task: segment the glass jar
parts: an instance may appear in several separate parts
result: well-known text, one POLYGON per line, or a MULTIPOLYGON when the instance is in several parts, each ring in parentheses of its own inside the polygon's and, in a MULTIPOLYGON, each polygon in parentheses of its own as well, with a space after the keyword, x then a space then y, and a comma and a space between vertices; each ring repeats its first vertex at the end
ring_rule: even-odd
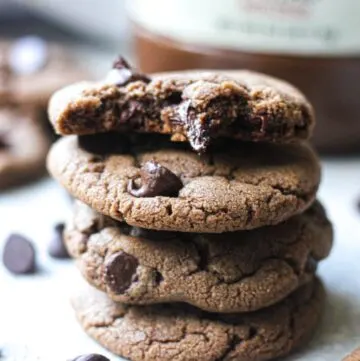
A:
POLYGON ((320 151, 335 153, 353 152, 360 150, 360 101, 360 0, 344 0, 340 2, 332 0, 173 0, 130 0, 128 4, 128 11, 133 24, 135 49, 140 69, 146 72, 152 72, 201 68, 216 69, 245 68, 270 74, 287 80, 299 87, 308 97, 314 105, 318 120, 313 142, 320 151))

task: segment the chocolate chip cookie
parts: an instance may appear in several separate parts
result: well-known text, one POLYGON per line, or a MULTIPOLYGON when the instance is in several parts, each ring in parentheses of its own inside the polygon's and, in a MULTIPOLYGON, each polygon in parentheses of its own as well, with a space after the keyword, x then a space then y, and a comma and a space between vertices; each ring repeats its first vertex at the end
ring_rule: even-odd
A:
POLYGON ((177 149, 172 142, 161 142, 164 136, 145 135, 143 140, 136 139, 132 142, 130 138, 117 133, 105 133, 83 137, 69 136, 59 140, 52 148, 48 157, 48 170, 73 196, 86 203, 98 212, 137 227, 171 231, 216 233, 257 228, 262 226, 276 224, 306 209, 314 199, 320 179, 320 170, 317 158, 307 144, 293 144, 281 145, 265 143, 258 144, 232 141, 228 141, 213 154, 200 158, 183 143, 181 149, 177 149))
POLYGON ((294 217, 278 225, 265 227, 250 231, 234 232, 218 234, 197 234, 151 231, 122 224, 95 212, 81 202, 76 202, 73 219, 68 223, 65 235, 65 242, 72 256, 76 258, 78 266, 88 282, 108 294, 113 300, 130 304, 145 304, 169 302, 185 302, 211 312, 242 312, 251 311, 266 307, 281 300, 301 285, 312 279, 318 262, 328 256, 332 245, 332 228, 321 205, 317 202, 303 214, 294 217))
POLYGON ((52 97, 49 107, 49 117, 56 131, 62 135, 75 134, 80 135, 100 132, 115 131, 126 132, 130 131, 169 134, 173 141, 188 141, 194 150, 200 153, 206 152, 213 143, 214 138, 227 137, 243 140, 275 142, 285 142, 310 138, 314 124, 314 115, 312 107, 301 92, 289 84, 266 75, 245 71, 192 71, 155 74, 148 77, 133 70, 124 60, 120 57, 104 82, 98 83, 87 82, 75 84, 59 91, 52 97))
POLYGON ((360 361, 360 348, 358 348, 344 358, 343 361, 360 361))
POLYGON ((25 36, 12 41, 8 41, 4 40, 0 41, 0 97, 2 103, 10 103, 37 105, 37 106, 46 107, 51 94, 60 88, 75 81, 85 80, 88 75, 73 59, 68 49, 57 44, 49 43, 39 37, 33 36, 25 36))
POLYGON ((263 361, 283 356, 306 343, 318 323, 323 306, 324 292, 320 282, 316 280, 307 284, 282 302, 266 309, 250 313, 220 314, 208 313, 184 304, 173 304, 146 306, 129 306, 111 301, 106 295, 93 289, 89 290, 73 300, 73 306, 79 320, 86 332, 103 346, 116 354, 132 361, 150 361, 154 360, 171 361, 188 361, 192 360, 203 361, 234 360, 263 361))
POLYGON ((48 138, 45 134, 38 121, 38 112, 32 107, 21 107, 0 107, 0 190, 27 182, 45 173, 45 159, 50 143, 48 138))

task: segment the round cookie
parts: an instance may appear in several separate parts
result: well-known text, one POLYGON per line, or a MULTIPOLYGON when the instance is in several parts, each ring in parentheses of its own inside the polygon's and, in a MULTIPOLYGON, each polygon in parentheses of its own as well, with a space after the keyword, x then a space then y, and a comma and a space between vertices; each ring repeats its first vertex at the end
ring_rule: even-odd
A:
POLYGON ((77 263, 82 273, 89 283, 108 294, 112 300, 129 304, 146 304, 170 302, 185 302, 210 312, 246 312, 263 308, 280 301, 300 286, 312 279, 318 262, 328 256, 332 245, 332 228, 321 205, 317 202, 304 213, 275 226, 264 227, 251 231, 233 232, 218 234, 195 234, 153 231, 128 226, 96 213, 83 203, 76 202, 73 219, 68 223, 65 233, 65 243, 72 256, 77 259, 77 263))
POLYGON ((248 71, 192 71, 155 74, 150 78, 133 70, 121 57, 114 65, 106 80, 101 83, 86 82, 75 84, 59 91, 52 98, 49 105, 49 117, 57 133, 65 135, 72 134, 79 135, 111 131, 131 131, 169 134, 174 141, 188 141, 194 150, 201 153, 207 151, 216 137, 224 137, 252 141, 285 142, 310 138, 315 121, 312 107, 301 92, 286 82, 261 74, 248 71))
POLYGON ((360 361, 360 348, 358 348, 356 349, 344 358, 342 361, 360 361))
POLYGON ((75 62, 68 49, 61 45, 47 42, 43 39, 35 36, 26 36, 10 41, 0 40, 0 96, 3 103, 9 102, 24 105, 35 105, 44 108, 46 107, 50 97, 55 91, 75 81, 80 81, 87 78, 88 74, 75 62))
POLYGON ((45 173, 45 163, 46 155, 50 146, 50 142, 44 131, 39 124, 38 119, 38 114, 34 108, 2 107, 0 110, 0 190, 27 182, 45 173))
MULTIPOLYGON (((163 137, 159 136, 153 137, 148 134, 132 142, 126 137, 116 133, 106 133, 89 136, 80 137, 70 136, 59 140, 50 150, 48 158, 48 168, 51 174, 75 197, 89 205, 98 212, 141 228, 173 231, 214 233, 250 229, 278 223, 306 209, 314 199, 320 179, 320 169, 317 157, 307 144, 294 144, 280 145, 264 143, 260 144, 227 141, 225 146, 220 148, 211 156, 200 158, 189 149, 176 149, 174 143, 162 141, 163 137), (182 181, 182 187, 174 189, 175 175, 182 181), (150 145, 146 150, 145 141, 150 145), (135 145, 142 145, 142 149, 135 145)), ((185 144, 176 143, 178 148, 187 148, 185 144)))
POLYGON ((112 352, 132 361, 150 361, 154 360, 171 361, 216 361, 220 360, 263 361, 284 356, 307 342, 319 322, 324 302, 324 290, 318 280, 307 284, 282 302, 269 308, 251 313, 225 314, 208 313, 183 304, 173 304, 146 306, 129 306, 111 301, 101 292, 91 289, 72 301, 75 312, 84 330, 103 346, 112 352))

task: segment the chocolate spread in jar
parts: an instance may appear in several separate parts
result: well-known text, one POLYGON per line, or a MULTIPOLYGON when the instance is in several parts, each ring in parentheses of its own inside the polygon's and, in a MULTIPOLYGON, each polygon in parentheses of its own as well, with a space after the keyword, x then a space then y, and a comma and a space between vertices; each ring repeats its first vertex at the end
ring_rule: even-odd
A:
POLYGON ((135 48, 140 68, 145 72, 152 72, 201 68, 218 69, 245 68, 270 74, 287 80, 300 88, 314 105, 317 115, 317 125, 313 139, 314 144, 322 152, 340 153, 360 151, 360 122, 357 117, 360 112, 360 39, 358 35, 360 31, 360 2, 345 0, 341 3, 330 0, 224 0, 151 0, 132 0, 129 4, 129 13, 134 25, 135 41, 135 48))

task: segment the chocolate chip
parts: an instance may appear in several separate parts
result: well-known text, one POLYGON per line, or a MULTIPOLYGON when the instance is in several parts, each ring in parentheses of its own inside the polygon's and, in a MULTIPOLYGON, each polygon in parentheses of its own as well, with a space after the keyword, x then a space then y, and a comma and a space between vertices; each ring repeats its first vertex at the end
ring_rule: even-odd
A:
POLYGON ((142 117, 143 109, 145 108, 144 104, 136 100, 129 100, 126 105, 122 107, 121 111, 119 111, 119 125, 125 125, 123 126, 129 125, 131 129, 135 129, 140 128, 143 124, 143 115, 142 117))
POLYGON ((103 133, 87 135, 83 135, 78 137, 78 142, 80 147, 88 152, 100 155, 115 154, 121 154, 129 152, 131 145, 129 139, 125 136, 118 133, 111 133, 103 133))
POLYGON ((209 128, 207 119, 204 117, 198 117, 195 111, 191 105, 190 99, 182 103, 178 108, 178 112, 179 122, 183 124, 186 130, 188 139, 192 147, 196 152, 201 153, 205 153, 210 143, 209 128))
POLYGON ((137 81, 142 81, 148 83, 152 80, 147 76, 134 70, 124 58, 120 57, 113 63, 113 69, 109 72, 107 76, 106 81, 116 84, 118 86, 124 86, 132 82, 137 81))
POLYGON ((102 355, 98 354, 88 354, 86 355, 82 355, 75 358, 70 361, 110 361, 109 359, 102 355))
POLYGON ((119 69, 117 70, 127 69, 131 70, 133 68, 130 65, 123 57, 119 56, 113 63, 113 69, 119 69))
POLYGON ((8 238, 5 244, 3 254, 3 262, 5 267, 11 272, 15 274, 29 274, 35 272, 35 250, 33 244, 26 238, 19 234, 11 234, 8 238))
POLYGON ((177 91, 173 91, 170 95, 163 100, 163 104, 164 108, 166 106, 179 105, 182 101, 182 92, 177 91))
POLYGON ((159 271, 155 271, 155 283, 158 285, 164 280, 163 276, 159 271))
POLYGON ((53 236, 49 244, 48 251, 49 255, 54 258, 59 259, 65 259, 70 258, 69 254, 66 248, 64 243, 63 234, 65 226, 64 223, 60 223, 56 225, 55 225, 54 229, 55 231, 53 236))
POLYGON ((134 180, 130 180, 128 184, 128 192, 132 195, 136 197, 144 197, 167 196, 176 196, 183 185, 181 181, 175 174, 165 167, 156 162, 152 161, 148 161, 142 166, 140 171, 141 183, 141 187, 137 189, 134 180))
POLYGON ((105 266, 105 280, 111 290, 117 294, 122 294, 128 289, 132 282, 136 280, 136 271, 139 264, 137 259, 131 255, 121 251, 120 251, 110 256, 106 261, 105 266))

